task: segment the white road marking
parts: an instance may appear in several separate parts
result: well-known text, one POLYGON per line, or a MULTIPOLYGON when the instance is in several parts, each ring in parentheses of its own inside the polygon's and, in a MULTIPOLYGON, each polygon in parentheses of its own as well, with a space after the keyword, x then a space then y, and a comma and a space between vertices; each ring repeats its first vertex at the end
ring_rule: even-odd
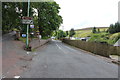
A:
POLYGON ((19 76, 14 76, 14 78, 18 79, 19 78, 21 77, 19 76))
POLYGON ((58 48, 62 51, 64 52, 62 53, 68 54, 64 51, 63 50, 60 46, 57 45, 59 44, 56 44, 58 48))
MULTIPOLYGON (((76 50, 71 48, 65 45, 60 45, 65 47, 66 47, 66 48, 75 52, 78 54, 82 54, 76 51, 78 50, 76 50)), ((56 42, 57 47, 62 50, 66 55, 67 53, 59 46, 56 42)))
POLYGON ((62 50, 63 49, 59 48, 61 47, 56 44, 58 48, 62 50))

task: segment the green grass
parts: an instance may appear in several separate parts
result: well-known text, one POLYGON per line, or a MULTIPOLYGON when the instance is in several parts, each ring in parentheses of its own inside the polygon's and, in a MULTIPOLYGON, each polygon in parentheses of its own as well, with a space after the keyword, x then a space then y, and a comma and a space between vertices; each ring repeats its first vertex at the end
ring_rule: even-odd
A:
POLYGON ((90 36, 92 32, 89 30, 85 30, 83 31, 76 31, 76 35, 75 33, 74 37, 85 37, 90 36))
POLYGON ((116 42, 120 39, 120 32, 118 33, 110 34, 109 37, 108 43, 114 44, 116 42))
MULTIPOLYGON (((25 43, 26 43, 26 38, 20 37, 19 40, 25 43)), ((29 43, 31 41, 29 37, 29 43)), ((34 39, 35 39, 35 38, 34 37, 34 39)))
MULTIPOLYGON (((74 31, 77 33, 73 36, 76 37, 91 37, 89 41, 94 42, 94 41, 99 42, 105 42, 111 45, 115 44, 115 43, 120 37, 120 31, 119 33, 111 34, 110 34, 105 31, 109 28, 103 27, 105 28, 98 28, 100 29, 100 33, 92 33, 92 28, 89 28, 81 29, 74 31)), ((97 29, 96 28, 96 30, 97 30, 97 29)))
POLYGON ((106 37, 110 34, 104 32, 102 33, 96 33, 92 34, 90 39, 88 40, 91 41, 102 42, 106 42, 109 43, 107 42, 109 39, 109 37, 106 37))
POLYGON ((112 34, 110 35, 110 39, 113 39, 111 40, 118 38, 116 37, 120 36, 120 32, 118 33, 112 34))
POLYGON ((26 38, 20 37, 19 40, 25 43, 26 43, 26 38))
MULTIPOLYGON (((77 33, 73 36, 76 37, 87 37, 92 35, 92 28, 85 28, 87 29, 82 29, 74 31, 77 33)), ((99 28, 100 30, 100 32, 104 32, 109 28, 104 27, 106 28, 101 28, 103 27, 99 28)))
POLYGON ((92 35, 89 41, 103 42, 105 42, 111 45, 115 44, 115 43, 120 37, 120 33, 111 34, 103 32, 102 33, 98 33, 92 34, 92 35))

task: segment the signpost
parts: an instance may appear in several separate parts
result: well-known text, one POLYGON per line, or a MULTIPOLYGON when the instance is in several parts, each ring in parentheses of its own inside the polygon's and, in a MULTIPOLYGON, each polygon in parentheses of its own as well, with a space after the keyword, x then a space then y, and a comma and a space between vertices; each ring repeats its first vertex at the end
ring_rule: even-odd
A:
MULTIPOLYGON (((29 25, 32 24, 33 24, 33 20, 30 16, 29 18, 29 12, 30 8, 29 10, 30 6, 30 0, 28 0, 28 6, 27 17, 22 17, 22 24, 27 24, 27 30, 26 34, 22 34, 22 37, 26 37, 26 50, 30 50, 29 41, 29 25)), ((33 26, 32 25, 32 27, 33 27, 33 26)))
POLYGON ((30 17, 22 17, 22 23, 25 24, 33 24, 33 19, 30 17))
POLYGON ((30 28, 34 28, 34 25, 30 25, 30 28))
MULTIPOLYGON (((26 48, 29 49, 29 23, 27 26, 27 33, 26 44, 26 48)), ((27 16, 29 17, 29 10, 30 4, 30 0, 28 0, 28 12, 27 16)))

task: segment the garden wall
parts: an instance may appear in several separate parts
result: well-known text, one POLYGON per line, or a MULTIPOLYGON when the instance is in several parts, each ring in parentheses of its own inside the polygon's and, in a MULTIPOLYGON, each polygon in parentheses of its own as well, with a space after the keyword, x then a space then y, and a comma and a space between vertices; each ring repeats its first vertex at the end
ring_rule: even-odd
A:
POLYGON ((96 54, 101 55, 107 57, 109 57, 109 55, 119 55, 120 57, 120 47, 117 47, 105 44, 97 43, 93 42, 89 42, 77 40, 63 40, 63 42, 68 44, 79 48, 93 53, 96 54))

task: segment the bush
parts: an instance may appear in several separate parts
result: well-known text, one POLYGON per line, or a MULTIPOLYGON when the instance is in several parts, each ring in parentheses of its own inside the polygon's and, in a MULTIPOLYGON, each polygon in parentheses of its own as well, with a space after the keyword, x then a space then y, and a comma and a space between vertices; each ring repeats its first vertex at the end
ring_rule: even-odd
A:
POLYGON ((119 51, 120 53, 120 47, 116 47, 104 44, 97 43, 93 42, 88 42, 77 40, 64 40, 62 41, 68 44, 82 49, 93 53, 96 54, 107 57, 110 57, 108 56, 112 54, 116 55, 120 55, 119 51))

